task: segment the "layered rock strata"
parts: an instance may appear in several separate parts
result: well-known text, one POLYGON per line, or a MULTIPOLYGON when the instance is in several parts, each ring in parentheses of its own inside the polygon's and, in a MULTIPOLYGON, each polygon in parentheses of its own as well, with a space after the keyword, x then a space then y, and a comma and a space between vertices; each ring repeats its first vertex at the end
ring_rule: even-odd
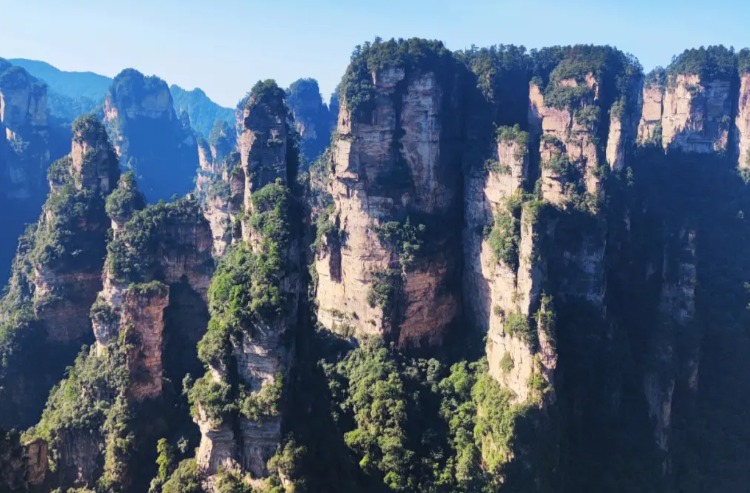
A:
POLYGON ((338 228, 340 241, 320 249, 316 257, 318 321, 330 330, 362 337, 370 335, 384 336, 398 341, 399 345, 439 344, 447 328, 459 312, 459 293, 441 288, 457 275, 456 238, 450 231, 456 217, 460 195, 460 148, 456 143, 462 120, 451 93, 457 80, 440 78, 434 71, 417 68, 391 67, 362 74, 374 85, 371 108, 353 109, 350 101, 342 100, 332 158, 328 189, 335 205, 330 221, 338 228), (395 243, 387 239, 382 228, 407 228, 407 220, 411 227, 421 228, 426 246, 404 265, 399 238, 406 230, 391 236, 395 243), (376 290, 385 295, 377 301, 376 290))
POLYGON ((255 86, 244 108, 243 130, 239 140, 241 171, 235 178, 244 177, 243 190, 245 215, 242 221, 242 241, 237 247, 243 255, 250 255, 258 259, 279 254, 277 270, 273 275, 273 286, 280 291, 283 301, 274 313, 259 313, 236 329, 240 332, 231 338, 230 352, 226 357, 233 363, 229 366, 215 361, 207 363, 208 371, 204 378, 210 379, 212 385, 235 385, 241 412, 219 419, 212 418, 205 410, 204 403, 197 401, 194 419, 201 429, 201 442, 197 455, 198 466, 210 477, 223 468, 248 472, 252 478, 261 479, 270 475, 266 464, 281 443, 281 423, 283 418, 278 400, 291 367, 294 347, 290 333, 298 324, 298 307, 301 290, 300 271, 299 226, 294 223, 297 206, 289 194, 290 185, 295 183, 297 152, 288 129, 288 111, 284 102, 284 92, 270 80, 255 86), (275 227, 270 230, 262 226, 266 214, 273 214, 275 227), (250 411, 270 399, 270 403, 261 405, 260 411, 250 411))

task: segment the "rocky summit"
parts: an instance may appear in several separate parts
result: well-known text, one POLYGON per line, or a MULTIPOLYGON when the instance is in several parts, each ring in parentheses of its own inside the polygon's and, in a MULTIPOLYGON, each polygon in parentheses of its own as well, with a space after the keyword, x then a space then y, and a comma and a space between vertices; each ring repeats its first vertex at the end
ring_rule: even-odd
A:
POLYGON ((168 84, 128 68, 113 80, 101 106, 66 126, 68 155, 55 156, 45 83, 0 59, 0 200, 16 204, 47 193, 38 219, 19 237, 0 313, 0 490, 43 492, 426 492, 745 491, 750 483, 747 414, 750 386, 747 376, 750 263, 744 251, 750 237, 750 51, 715 46, 687 50, 647 75, 636 58, 609 46, 557 46, 534 50, 508 45, 451 52, 442 42, 415 39, 368 42, 356 47, 331 105, 324 104, 317 81, 301 78, 285 90, 272 79, 258 81, 237 104, 234 123, 212 106, 196 131, 187 111, 178 114, 168 84))

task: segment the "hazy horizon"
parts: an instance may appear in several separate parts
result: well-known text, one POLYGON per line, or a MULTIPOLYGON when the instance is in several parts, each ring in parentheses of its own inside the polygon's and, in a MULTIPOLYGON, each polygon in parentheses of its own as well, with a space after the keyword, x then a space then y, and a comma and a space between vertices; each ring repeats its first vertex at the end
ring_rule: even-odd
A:
POLYGON ((0 7, 6 21, 0 33, 0 57, 42 60, 64 71, 88 71, 111 77, 130 66, 148 75, 156 75, 187 90, 200 88, 213 100, 225 107, 233 107, 258 79, 272 78, 285 87, 300 77, 316 78, 326 101, 343 74, 354 46, 377 37, 419 37, 442 40, 453 51, 476 45, 515 44, 533 48, 581 43, 609 44, 636 56, 647 71, 658 65, 667 65, 673 56, 688 48, 719 43, 739 49, 747 43, 743 21, 750 5, 734 0, 722 2, 724 8, 705 11, 697 1, 632 2, 606 5, 590 0, 573 0, 563 4, 547 0, 537 2, 532 9, 519 2, 471 0, 458 5, 444 0, 400 2, 385 0, 374 6, 325 0, 311 4, 294 0, 284 0, 271 4, 253 1, 220 0, 207 4, 203 2, 167 0, 156 3, 134 0, 127 3, 80 0, 73 5, 41 0, 0 0, 0 7))

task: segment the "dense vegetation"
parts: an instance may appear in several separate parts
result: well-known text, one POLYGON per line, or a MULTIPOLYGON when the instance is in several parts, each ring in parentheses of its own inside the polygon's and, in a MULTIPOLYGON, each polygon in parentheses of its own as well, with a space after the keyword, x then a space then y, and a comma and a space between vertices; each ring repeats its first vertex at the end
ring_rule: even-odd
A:
MULTIPOLYGON (((255 254, 249 247, 242 245, 232 248, 222 259, 213 277, 209 293, 209 306, 211 317, 207 332, 198 346, 199 357, 208 366, 228 368, 231 363, 231 347, 245 334, 251 337, 256 336, 253 325, 259 322, 269 322, 282 315, 288 304, 287 295, 282 288, 283 277, 288 274, 286 252, 290 240, 289 211, 289 190, 282 182, 267 185, 252 196, 254 211, 249 220, 253 230, 262 235, 261 251, 255 254)), ((254 419, 260 419, 264 416, 278 414, 276 408, 280 393, 281 378, 276 377, 276 384, 268 384, 257 394, 248 394, 239 387, 233 389, 229 382, 216 382, 209 372, 195 383, 189 394, 192 405, 199 403, 207 416, 219 422, 230 417, 233 412, 240 412, 254 419)))
POLYGON ((201 89, 197 88, 190 91, 187 91, 176 85, 171 85, 170 90, 174 104, 175 111, 179 114, 184 110, 189 116, 192 128, 199 134, 208 139, 214 126, 222 124, 222 123, 231 125, 235 118, 234 111, 230 108, 225 108, 212 101, 201 89))
POLYGON ((682 54, 673 58, 672 62, 667 68, 668 75, 685 74, 690 74, 699 75, 703 80, 720 79, 730 80, 735 77, 737 73, 737 59, 733 48, 727 48, 722 45, 685 50, 682 54))
POLYGON ((196 200, 192 198, 185 198, 169 203, 162 202, 149 206, 142 210, 137 210, 139 199, 139 193, 129 185, 131 179, 126 174, 120 182, 114 198, 108 202, 109 209, 118 214, 129 212, 133 215, 122 227, 114 239, 107 246, 107 269, 118 281, 129 283, 138 283, 164 278, 161 269, 161 260, 164 250, 185 248, 178 235, 181 228, 193 228, 203 216, 196 200))
POLYGON ((443 68, 452 61, 452 56, 440 41, 428 41, 415 38, 383 41, 379 37, 373 43, 367 42, 363 45, 357 46, 352 54, 350 63, 343 77, 340 87, 340 92, 354 118, 363 119, 371 109, 375 99, 375 90, 372 80, 372 73, 390 67, 406 70, 431 69, 443 68))
MULTIPOLYGON (((82 341, 61 342, 56 345, 45 343, 46 329, 41 319, 46 309, 80 299, 78 293, 53 283, 44 291, 37 292, 41 279, 75 273, 98 274, 101 270, 106 252, 106 232, 110 223, 105 211, 105 198, 100 189, 88 188, 76 182, 70 156, 58 161, 49 168, 49 180, 54 186, 49 195, 38 223, 28 227, 26 233, 20 238, 11 278, 0 304, 0 388, 7 387, 9 392, 17 392, 12 376, 19 371, 24 372, 31 383, 25 398, 16 403, 11 399, 0 399, 6 406, 0 414, 21 423, 28 423, 43 404, 43 396, 60 376, 65 366, 70 363, 82 341), (23 417, 16 416, 26 405, 35 411, 23 417)), ((75 122, 74 128, 84 138, 108 146, 101 124, 89 118, 81 118, 75 122)))
MULTIPOLYGON (((622 172, 601 168, 590 172, 602 180, 605 194, 587 194, 580 163, 570 161, 564 142, 547 135, 537 142, 527 130, 527 85, 534 80, 552 106, 570 109, 575 121, 592 132, 599 158, 603 153, 609 118, 636 106, 629 89, 642 70, 632 58, 609 47, 575 46, 531 51, 508 45, 451 54, 437 41, 375 41, 356 50, 340 90, 357 123, 366 123, 376 97, 369 72, 389 68, 441 71, 455 62, 472 87, 451 86, 466 102, 466 154, 451 164, 475 167, 468 172, 508 174, 508 165, 491 159, 499 142, 514 143, 529 163, 528 181, 494 212, 483 233, 495 260, 516 273, 522 259, 534 264, 539 295, 526 312, 490 307, 508 335, 531 352, 527 362, 506 351, 492 370, 484 356, 487 341, 462 317, 451 328, 442 347, 399 348, 387 338, 367 339, 325 331, 316 323, 312 298, 297 305, 289 276, 305 275, 292 258, 302 243, 297 206, 308 194, 317 218, 307 238, 315 253, 343 253, 347 239, 327 187, 332 157, 326 152, 311 168, 312 191, 300 189, 291 170, 282 180, 258 180, 240 222, 248 241, 231 246, 219 262, 208 292, 210 320, 196 351, 205 374, 193 382, 184 362, 165 362, 165 397, 140 407, 126 396, 133 377, 126 360, 138 350, 137 337, 126 328, 102 355, 86 347, 51 394, 41 421, 25 437, 39 436, 50 442, 53 470, 65 485, 75 483, 77 474, 62 458, 72 436, 91 444, 98 482, 86 486, 100 492, 145 491, 143 482, 151 479, 151 493, 203 492, 205 477, 193 456, 184 398, 193 406, 193 418, 208 418, 238 436, 241 419, 259 423, 281 417, 284 438, 271 462, 264 490, 272 493, 342 491, 458 492, 743 491, 748 483, 750 386, 746 372, 750 264, 744 251, 750 239, 746 185, 730 156, 689 156, 654 148, 628 149, 628 168, 622 172), (278 344, 294 345, 292 370, 245 380, 235 353, 245 339, 263 345, 296 307, 303 317, 278 344), (566 203, 557 207, 542 200, 539 175, 544 171, 562 180, 566 203), (654 432, 662 395, 669 394, 671 426, 666 430, 668 452, 659 448, 654 432), (522 363, 532 371, 525 384, 530 397, 522 402, 499 380, 516 376, 522 363), (523 220, 532 221, 534 246, 528 260, 519 257, 523 220), (557 365, 550 383, 541 371, 544 358, 557 365), (552 151, 550 160, 540 160, 539 144, 552 151), (163 416, 180 424, 150 423, 163 416)), ((69 174, 70 159, 57 162, 48 172, 55 188, 46 207, 49 217, 22 236, 14 279, 2 303, 0 388, 10 375, 27 377, 32 364, 50 354, 34 347, 45 337, 33 307, 32 270, 39 265, 80 269, 104 257, 79 231, 82 220, 105 208, 103 198, 76 188, 69 174)), ((125 174, 106 202, 106 212, 122 224, 109 243, 109 269, 122 284, 161 279, 164 252, 183 254, 182 243, 169 232, 202 219, 196 201, 188 198, 144 208, 133 174, 125 174)), ((431 217, 405 208, 372 228, 378 242, 392 254, 388 267, 372 273, 366 300, 394 320, 399 314, 404 281, 434 250, 452 254, 441 232, 458 236, 462 225, 446 215, 431 217)), ((746 69, 748 54, 714 47, 685 52, 667 71, 654 71, 647 83, 664 83, 666 74, 695 73, 724 78, 746 69)), ((283 91, 272 81, 259 82, 243 105, 265 105, 286 115, 283 91)), ((259 487, 235 470, 220 470, 210 485, 222 493, 250 493, 259 487)), ((175 286, 170 286, 171 345, 188 334, 187 325, 176 313, 175 286)), ((20 453, 19 435, 0 432, 0 472, 6 456, 20 453)), ((229 148, 230 125, 217 124, 209 137, 211 146, 229 148)), ((403 185, 402 176, 388 175, 378 191, 403 185)), ((306 81, 290 89, 287 99, 298 97, 313 86, 306 81)), ((460 278, 447 277, 440 289, 459 289, 460 278)), ((114 316, 102 304, 93 305, 93 317, 114 316)), ((0 414, 5 414, 7 389, 0 392, 0 414)), ((136 293, 156 285, 131 284, 136 293)), ((397 173, 409 171, 396 156, 397 173)))

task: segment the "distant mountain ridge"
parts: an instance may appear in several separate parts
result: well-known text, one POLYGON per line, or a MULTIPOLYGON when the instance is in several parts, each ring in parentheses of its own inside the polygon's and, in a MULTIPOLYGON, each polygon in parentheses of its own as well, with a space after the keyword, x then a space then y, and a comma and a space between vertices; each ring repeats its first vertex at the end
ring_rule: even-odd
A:
POLYGON ((205 138, 209 138, 211 130, 216 122, 220 120, 233 124, 235 119, 235 114, 233 109, 220 106, 209 98, 202 89, 196 88, 190 91, 184 89, 179 86, 172 84, 170 90, 174 103, 175 110, 179 115, 183 110, 187 112, 190 118, 192 128, 202 135, 205 138))
MULTIPOLYGON (((61 70, 47 62, 18 58, 7 60, 13 65, 21 67, 33 76, 45 82, 48 86, 49 108, 52 115, 67 121, 72 121, 79 115, 90 112, 102 104, 113 79, 93 72, 82 72, 61 70)), ((170 88, 174 102, 175 111, 179 115, 182 110, 186 111, 190 117, 192 128, 205 137, 209 137, 210 132, 216 120, 223 120, 233 124, 234 118, 234 110, 220 106, 209 98, 204 91, 198 88, 189 91, 173 84, 170 88)))
POLYGON ((25 59, 8 59, 11 64, 22 67, 34 77, 44 80, 52 91, 74 99, 84 97, 96 101, 103 101, 109 87, 112 82, 111 78, 91 72, 63 71, 45 62, 25 59))

